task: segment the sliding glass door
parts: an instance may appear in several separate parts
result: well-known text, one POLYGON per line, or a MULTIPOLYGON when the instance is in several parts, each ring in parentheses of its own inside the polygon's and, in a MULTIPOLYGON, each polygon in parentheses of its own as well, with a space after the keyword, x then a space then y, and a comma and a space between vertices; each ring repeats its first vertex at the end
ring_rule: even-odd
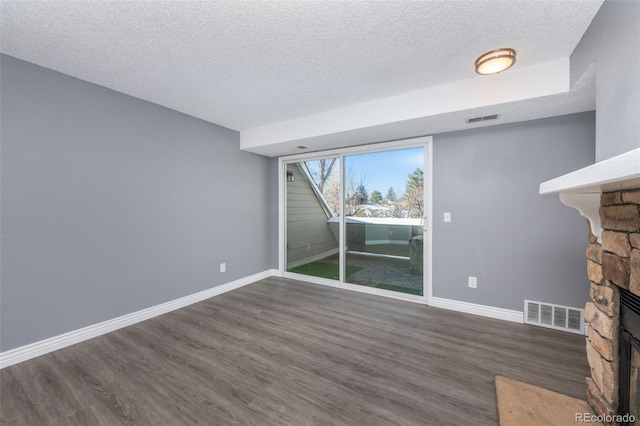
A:
POLYGON ((408 294, 423 295, 423 261, 424 245, 422 224, 425 216, 424 201, 424 147, 386 151, 345 156, 344 202, 345 229, 344 238, 345 282, 408 294))
POLYGON ((300 274, 315 282, 336 284, 373 293, 402 295, 402 297, 420 297, 426 294, 424 280, 428 248, 425 236, 427 210, 425 184, 425 162, 428 137, 412 143, 378 145, 368 150, 364 148, 346 149, 340 152, 330 152, 324 157, 281 159, 283 176, 283 217, 282 254, 285 274, 300 274))

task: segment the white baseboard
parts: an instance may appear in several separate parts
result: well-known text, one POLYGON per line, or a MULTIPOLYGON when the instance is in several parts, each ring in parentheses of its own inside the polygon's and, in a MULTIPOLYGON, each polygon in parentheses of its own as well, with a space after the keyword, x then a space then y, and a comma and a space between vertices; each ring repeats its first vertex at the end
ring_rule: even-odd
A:
POLYGON ((336 281, 329 279, 307 275, 303 275, 289 272, 286 272, 279 275, 285 278, 296 280, 300 280, 308 283, 321 285, 345 290, 362 293, 371 294, 382 297, 393 299, 408 301, 414 303, 427 304, 427 300, 426 297, 408 294, 406 293, 383 290, 377 288, 354 284, 345 283, 341 284, 336 281))
POLYGON ((519 323, 524 323, 524 312, 459 301, 437 297, 432 297, 429 304, 426 297, 409 295, 408 294, 385 291, 375 288, 349 284, 339 284, 338 282, 311 276, 302 276, 292 273, 286 272, 279 275, 286 278, 299 280, 301 279, 306 282, 352 291, 370 294, 383 297, 407 301, 412 303, 427 304, 433 307, 477 315, 485 317, 519 323))
POLYGON ((432 301, 431 306, 455 311, 477 315, 497 319, 519 323, 524 323, 524 317, 523 312, 501 308, 471 303, 436 297, 432 297, 432 301))
POLYGON ((96 324, 40 341, 0 353, 0 369, 31 359, 36 357, 119 329, 163 314, 224 293, 272 276, 281 274, 278 270, 267 270, 262 272, 224 284, 187 296, 96 324))
MULTIPOLYGON (((171 301, 73 331, 57 336, 0 353, 0 369, 28 360, 119 329, 230 291, 272 276, 288 276, 278 269, 271 269, 171 301)), ((430 306, 523 324, 523 312, 453 300, 433 296, 430 306)), ((359 288, 350 285, 347 289, 420 303, 427 303, 419 297, 408 297, 402 294, 398 295, 375 291, 377 289, 359 288)), ((311 282, 345 289, 345 287, 327 283, 322 280, 316 281, 313 276, 304 278, 311 282)))

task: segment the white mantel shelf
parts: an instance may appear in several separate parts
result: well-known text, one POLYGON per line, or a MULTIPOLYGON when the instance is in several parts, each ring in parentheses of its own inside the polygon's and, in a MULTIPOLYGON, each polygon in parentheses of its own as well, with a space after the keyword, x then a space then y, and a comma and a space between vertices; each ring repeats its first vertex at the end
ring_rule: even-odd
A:
POLYGON ((594 164, 542 183, 539 189, 540 194, 548 194, 571 193, 578 194, 597 193, 627 189, 640 188, 640 147, 617 156, 594 164))
POLYGON ((592 233, 601 241, 602 231, 599 212, 601 193, 634 188, 640 188, 640 148, 638 148, 567 174, 547 181, 540 184, 539 193, 543 195, 552 194, 559 194, 560 200, 566 205, 577 209, 582 216, 586 217, 589 221, 592 233))

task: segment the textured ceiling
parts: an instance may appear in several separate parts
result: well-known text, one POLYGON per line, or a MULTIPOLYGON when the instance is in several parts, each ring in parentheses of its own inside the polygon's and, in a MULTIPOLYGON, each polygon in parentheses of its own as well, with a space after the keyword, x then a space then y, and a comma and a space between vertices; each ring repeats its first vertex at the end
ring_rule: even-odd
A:
POLYGON ((517 67, 525 67, 561 58, 568 58, 601 5, 601 0, 543 1, 488 0, 422 1, 307 1, 303 2, 222 0, 202 2, 184 1, 55 1, 39 2, 2 0, 0 8, 1 52, 237 130, 243 130, 459 80, 474 78, 473 61, 480 54, 499 47, 513 47, 518 53, 517 67))

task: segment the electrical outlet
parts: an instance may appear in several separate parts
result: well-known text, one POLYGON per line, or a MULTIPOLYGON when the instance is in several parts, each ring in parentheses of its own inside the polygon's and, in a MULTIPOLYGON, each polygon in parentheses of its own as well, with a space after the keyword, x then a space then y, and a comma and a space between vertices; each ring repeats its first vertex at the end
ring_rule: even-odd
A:
POLYGON ((451 212, 444 212, 444 222, 448 223, 451 222, 451 212))
POLYGON ((477 288, 477 277, 469 276, 468 279, 468 287, 471 288, 477 288))
POLYGON ((226 263, 221 263, 220 266, 220 273, 222 273, 226 272, 226 263))

